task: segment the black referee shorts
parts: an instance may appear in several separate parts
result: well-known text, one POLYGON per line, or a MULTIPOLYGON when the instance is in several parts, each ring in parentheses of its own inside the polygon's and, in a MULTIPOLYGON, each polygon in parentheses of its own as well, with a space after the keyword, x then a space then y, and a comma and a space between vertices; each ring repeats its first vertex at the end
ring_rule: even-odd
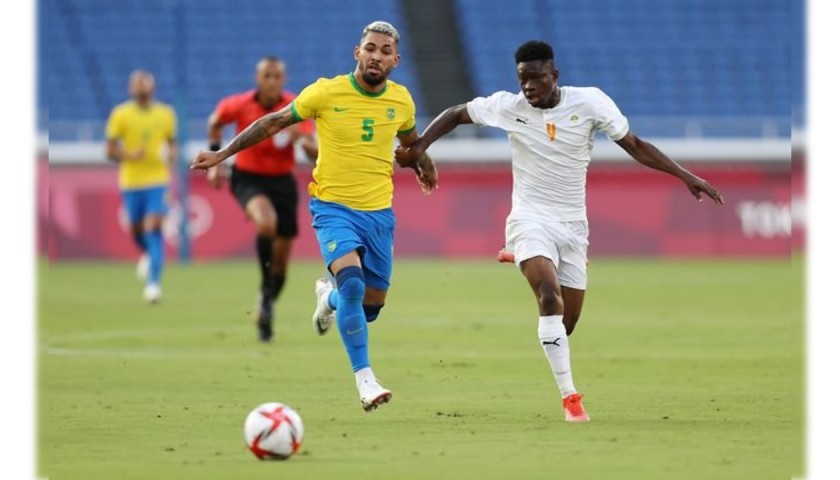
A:
POLYGON ((292 238, 298 235, 297 215, 298 195, 297 186, 293 174, 274 176, 261 175, 240 170, 233 167, 230 178, 230 187, 233 194, 241 206, 245 210, 247 203, 256 196, 263 195, 267 197, 273 206, 277 216, 277 236, 292 238))

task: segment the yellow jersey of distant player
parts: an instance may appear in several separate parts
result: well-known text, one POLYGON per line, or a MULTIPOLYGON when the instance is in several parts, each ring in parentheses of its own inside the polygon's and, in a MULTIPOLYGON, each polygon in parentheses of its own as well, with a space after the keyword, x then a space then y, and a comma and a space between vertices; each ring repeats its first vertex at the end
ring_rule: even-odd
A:
POLYGON ((133 152, 143 148, 145 154, 141 159, 120 161, 119 182, 120 188, 124 190, 139 189, 168 184, 170 178, 168 156, 169 142, 175 139, 177 126, 176 116, 172 107, 164 103, 154 102, 145 108, 132 100, 116 106, 111 113, 106 129, 107 139, 121 141, 124 151, 133 152))
POLYGON ((309 190, 310 195, 323 201, 335 202, 356 210, 370 211, 390 208, 393 196, 394 142, 397 135, 409 133, 416 127, 414 103, 407 88, 388 79, 382 92, 372 94, 360 88, 352 73, 328 79, 322 78, 305 88, 292 103, 292 110, 295 120, 314 118, 318 133, 319 153, 309 190))

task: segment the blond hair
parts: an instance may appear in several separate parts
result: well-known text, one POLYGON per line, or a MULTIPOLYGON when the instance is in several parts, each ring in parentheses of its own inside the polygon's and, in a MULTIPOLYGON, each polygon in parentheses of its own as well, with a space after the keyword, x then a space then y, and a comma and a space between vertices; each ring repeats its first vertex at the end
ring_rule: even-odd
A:
POLYGON ((379 33, 384 34, 393 38, 397 44, 399 41, 400 35, 396 28, 391 24, 387 22, 383 21, 374 21, 366 26, 363 30, 362 35, 362 39, 370 32, 375 32, 379 33))

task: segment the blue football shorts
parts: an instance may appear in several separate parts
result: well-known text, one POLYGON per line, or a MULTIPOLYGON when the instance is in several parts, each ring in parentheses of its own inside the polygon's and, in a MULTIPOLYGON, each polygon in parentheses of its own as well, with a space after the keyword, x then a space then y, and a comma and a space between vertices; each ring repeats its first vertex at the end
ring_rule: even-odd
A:
POLYGON ((393 208, 371 211, 363 211, 355 210, 340 204, 311 198, 310 203, 310 211, 313 218, 312 225, 315 230, 322 256, 328 268, 337 259, 355 250, 359 252, 366 286, 374 289, 385 290, 389 289, 392 270, 395 218, 393 208))
POLYGON ((166 198, 167 187, 164 185, 138 189, 123 190, 122 194, 125 210, 130 224, 135 224, 143 221, 146 216, 155 215, 166 216, 168 209, 166 198))

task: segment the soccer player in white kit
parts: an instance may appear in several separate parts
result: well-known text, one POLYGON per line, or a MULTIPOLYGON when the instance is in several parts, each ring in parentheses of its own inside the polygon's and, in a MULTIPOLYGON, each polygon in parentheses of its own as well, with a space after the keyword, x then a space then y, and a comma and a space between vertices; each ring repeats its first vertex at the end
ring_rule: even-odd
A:
POLYGON ((432 143, 461 124, 475 124, 500 128, 507 132, 512 155, 513 183, 512 208, 506 222, 506 246, 535 294, 539 310, 538 335, 562 396, 566 421, 584 422, 590 419, 572 380, 568 335, 572 333, 581 313, 587 280, 588 227, 585 204, 586 173, 596 130, 604 133, 641 164, 670 174, 682 180, 697 199, 702 200, 701 193, 710 197, 715 203, 723 204, 723 199, 713 186, 677 164, 651 144, 640 139, 630 131, 628 121, 610 97, 596 87, 558 86, 558 71, 554 64, 552 46, 541 41, 529 41, 519 47, 515 55, 517 77, 521 88, 520 94, 502 91, 448 108, 436 118, 410 148, 397 147, 396 160, 402 166, 411 166, 432 143))

